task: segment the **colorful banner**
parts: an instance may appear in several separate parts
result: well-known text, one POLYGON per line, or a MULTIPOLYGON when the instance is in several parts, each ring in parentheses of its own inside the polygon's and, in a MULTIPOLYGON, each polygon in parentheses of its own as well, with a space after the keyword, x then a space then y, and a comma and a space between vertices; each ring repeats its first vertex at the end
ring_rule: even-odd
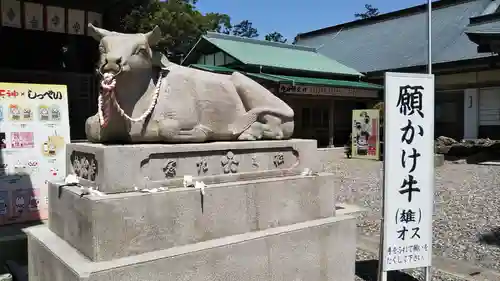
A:
POLYGON ((379 160, 380 156, 380 140, 379 136, 380 122, 380 112, 376 109, 365 109, 363 110, 353 110, 353 114, 352 121, 353 119, 352 138, 352 158, 370 159, 379 160))
POLYGON ((68 111, 67 88, 63 85, 52 85, 9 83, 0 83, 0 225, 48 218, 47 181, 63 180, 65 173, 65 146, 70 140, 70 133, 68 111))

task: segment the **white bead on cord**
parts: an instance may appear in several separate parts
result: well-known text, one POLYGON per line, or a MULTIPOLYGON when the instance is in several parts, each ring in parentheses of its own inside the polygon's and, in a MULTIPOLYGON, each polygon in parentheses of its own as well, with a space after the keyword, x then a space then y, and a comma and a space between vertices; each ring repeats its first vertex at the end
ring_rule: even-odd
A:
MULTIPOLYGON (((160 74, 151 103, 149 107, 141 116, 137 118, 133 118, 126 114, 119 104, 115 96, 114 92, 116 81, 113 75, 114 74, 106 73, 103 75, 103 79, 101 83, 101 88, 105 88, 111 91, 111 98, 115 107, 120 115, 126 119, 132 122, 140 122, 144 120, 148 116, 151 114, 155 107, 158 99, 162 80, 163 76, 163 73, 160 74), (107 81, 110 84, 106 84, 107 81)), ((103 98, 102 95, 102 90, 98 97, 98 114, 100 121, 101 127, 104 123, 104 117, 102 109, 103 98)))

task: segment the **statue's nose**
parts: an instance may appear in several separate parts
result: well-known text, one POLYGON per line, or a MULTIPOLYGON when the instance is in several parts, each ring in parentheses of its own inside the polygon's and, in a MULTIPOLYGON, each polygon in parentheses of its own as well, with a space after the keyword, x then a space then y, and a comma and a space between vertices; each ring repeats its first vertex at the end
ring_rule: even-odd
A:
POLYGON ((112 64, 121 65, 122 61, 122 57, 120 56, 113 56, 107 55, 105 61, 106 59, 106 64, 112 64))

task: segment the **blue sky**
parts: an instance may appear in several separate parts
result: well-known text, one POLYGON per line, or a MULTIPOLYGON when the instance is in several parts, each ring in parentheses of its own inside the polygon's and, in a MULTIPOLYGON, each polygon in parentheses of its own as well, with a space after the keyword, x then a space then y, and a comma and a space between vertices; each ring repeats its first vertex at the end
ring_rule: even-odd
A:
POLYGON ((216 12, 225 13, 231 16, 233 24, 246 19, 250 20, 255 28, 257 28, 261 37, 270 32, 277 31, 281 33, 291 41, 297 33, 309 31, 354 20, 354 14, 365 10, 364 5, 368 3, 375 7, 379 8, 380 13, 384 13, 426 3, 426 0, 310 0, 306 1, 302 0, 203 0, 199 0, 196 7, 202 12, 216 12))

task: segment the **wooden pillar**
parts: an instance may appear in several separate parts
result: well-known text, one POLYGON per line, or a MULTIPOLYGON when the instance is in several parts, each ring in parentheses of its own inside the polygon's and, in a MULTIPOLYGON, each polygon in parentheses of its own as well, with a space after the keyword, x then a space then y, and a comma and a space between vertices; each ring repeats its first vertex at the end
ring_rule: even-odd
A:
POLYGON ((328 131, 329 139, 329 143, 328 147, 334 147, 334 140, 335 120, 334 121, 335 117, 335 101, 333 98, 330 103, 329 110, 329 126, 328 131))

